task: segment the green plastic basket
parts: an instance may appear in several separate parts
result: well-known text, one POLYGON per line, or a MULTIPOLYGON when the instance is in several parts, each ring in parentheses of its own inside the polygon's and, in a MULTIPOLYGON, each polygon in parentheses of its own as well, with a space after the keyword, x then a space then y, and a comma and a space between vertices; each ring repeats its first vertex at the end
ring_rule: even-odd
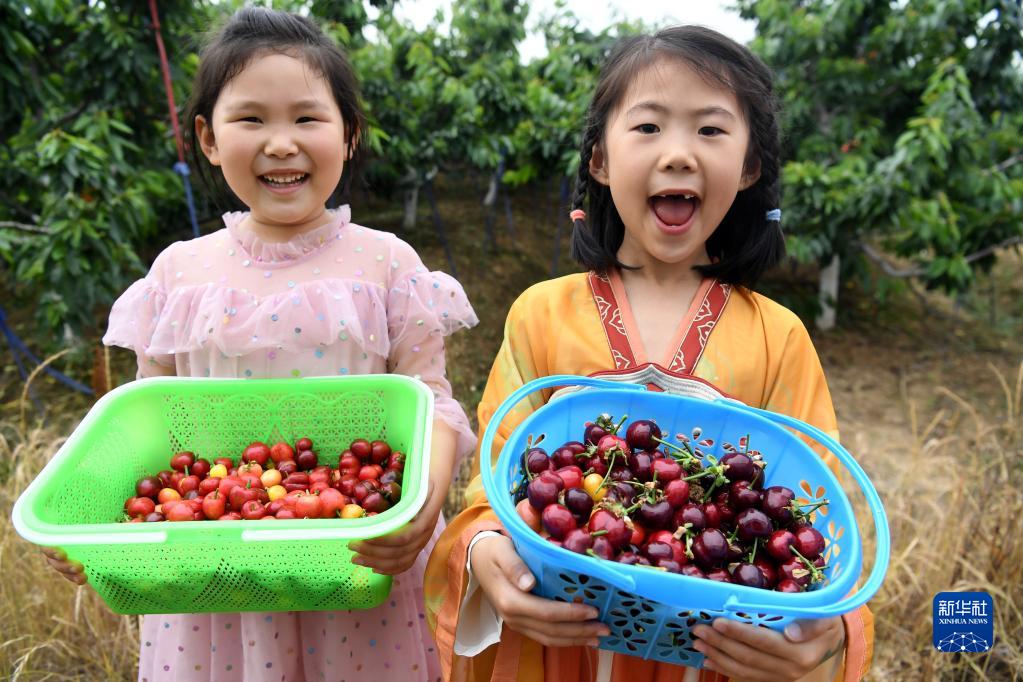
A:
POLYGON ((434 396, 423 382, 401 375, 361 375, 355 376, 264 380, 168 378, 143 379, 121 386, 98 401, 63 446, 18 499, 11 514, 19 535, 38 545, 60 548, 84 566, 90 583, 114 612, 126 614, 365 609, 382 604, 390 591, 392 579, 351 563, 348 541, 385 535, 408 523, 424 504, 427 493, 434 396), (228 455, 236 460, 252 440, 293 442, 301 437, 311 437, 322 461, 332 463, 354 438, 382 439, 407 455, 400 502, 383 514, 356 519, 303 519, 270 521, 121 523, 123 505, 138 479, 167 468, 172 453, 188 449, 207 459, 228 455))

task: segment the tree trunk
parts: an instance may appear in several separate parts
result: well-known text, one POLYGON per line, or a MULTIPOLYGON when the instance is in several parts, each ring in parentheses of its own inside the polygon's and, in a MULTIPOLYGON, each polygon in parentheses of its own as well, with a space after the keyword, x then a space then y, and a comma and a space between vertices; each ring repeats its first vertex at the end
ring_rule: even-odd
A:
POLYGON ((830 263, 820 271, 819 292, 820 313, 816 320, 816 328, 823 331, 832 329, 835 325, 836 315, 836 306, 838 297, 840 277, 840 258, 837 253, 832 256, 830 263))
POLYGON ((402 228, 405 233, 415 228, 416 222, 420 181, 419 177, 415 170, 410 168, 402 178, 399 183, 404 187, 403 193, 404 209, 402 224, 402 228))
POLYGON ((494 206, 498 193, 498 185, 499 179, 497 173, 491 175, 487 192, 482 202, 483 206, 490 208, 494 206))

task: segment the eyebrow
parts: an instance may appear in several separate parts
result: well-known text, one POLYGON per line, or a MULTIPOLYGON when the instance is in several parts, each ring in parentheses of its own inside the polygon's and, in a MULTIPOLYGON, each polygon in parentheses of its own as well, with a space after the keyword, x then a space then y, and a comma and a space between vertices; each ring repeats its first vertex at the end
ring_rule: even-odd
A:
MULTIPOLYGON (((260 109, 264 108, 267 104, 263 101, 255 100, 247 100, 231 104, 228 108, 229 111, 260 109)), ((293 109, 302 110, 312 110, 326 108, 330 108, 318 100, 312 99, 305 99, 294 102, 293 109)))
MULTIPOLYGON (((627 116, 644 111, 651 111, 662 114, 669 114, 670 112, 666 106, 658 102, 652 101, 645 101, 637 104, 629 109, 626 113, 627 116)), ((716 105, 711 105, 691 112, 696 116, 722 115, 735 120, 734 114, 727 109, 716 105)))

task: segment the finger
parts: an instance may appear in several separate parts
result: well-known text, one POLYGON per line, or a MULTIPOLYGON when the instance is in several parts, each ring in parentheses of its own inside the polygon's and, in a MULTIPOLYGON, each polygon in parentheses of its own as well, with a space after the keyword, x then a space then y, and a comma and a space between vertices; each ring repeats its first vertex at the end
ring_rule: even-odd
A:
MULTIPOLYGON (((762 671, 740 664, 722 651, 702 640, 695 640, 693 647, 704 656, 703 669, 722 674, 734 682, 765 682, 772 679, 769 675, 762 671)), ((773 678, 777 680, 777 675, 773 678)))
POLYGON ((66 559, 66 555, 63 551, 58 548, 47 548, 42 548, 42 553, 48 557, 55 559, 59 561, 63 561, 66 559))
POLYGON ((553 647, 563 647, 578 646, 593 647, 599 645, 599 640, 595 637, 588 636, 570 637, 563 634, 551 636, 547 633, 528 627, 516 627, 509 625, 515 630, 524 636, 543 645, 553 647))
POLYGON ((415 563, 415 554, 410 557, 400 557, 389 559, 369 559, 357 563, 371 569, 377 573, 385 575, 397 575, 406 571, 415 563))
POLYGON ((83 565, 79 562, 75 561, 60 561, 53 559, 47 558, 48 563, 55 569, 61 573, 72 574, 81 573, 84 569, 83 565))
POLYGON ((528 593, 518 592, 510 592, 502 606, 506 619, 513 619, 523 622, 528 620, 535 621, 535 627, 551 634, 562 632, 574 635, 584 631, 607 631, 607 627, 598 621, 599 611, 594 607, 581 603, 558 602, 528 593))
POLYGON ((836 620, 840 623, 842 619, 837 618, 819 619, 802 619, 794 621, 786 626, 784 630, 784 637, 790 641, 795 643, 804 642, 814 639, 823 635, 836 626, 836 620))
MULTIPOLYGON (((499 571, 509 582, 520 590, 529 592, 537 582, 526 565, 515 551, 498 553, 495 557, 495 562, 499 571)), ((510 546, 511 541, 506 538, 506 540, 510 546)), ((550 600, 543 600, 546 604, 550 600)))
POLYGON ((423 535, 423 528, 418 524, 413 523, 392 534, 377 537, 350 543, 349 548, 361 554, 366 546, 378 547, 397 547, 406 546, 412 541, 423 535))
POLYGON ((405 545, 401 547, 376 547, 372 545, 363 545, 362 550, 351 559, 355 563, 364 563, 368 560, 384 560, 397 558, 400 556, 413 556, 419 553, 419 548, 414 545, 405 545))
POLYGON ((600 622, 592 620, 581 622, 557 622, 527 618, 512 618, 506 621, 511 626, 520 630, 528 630, 549 642, 558 641, 562 642, 557 646, 567 646, 572 645, 587 646, 610 633, 607 626, 600 622))
POLYGON ((779 646, 786 646, 791 648, 778 633, 771 631, 775 641, 763 638, 760 633, 749 631, 768 629, 718 618, 712 627, 701 625, 693 628, 693 633, 698 639, 693 646, 712 661, 718 671, 748 677, 756 675, 771 676, 792 669, 794 663, 775 654, 779 646), (767 645, 765 649, 758 648, 767 645))

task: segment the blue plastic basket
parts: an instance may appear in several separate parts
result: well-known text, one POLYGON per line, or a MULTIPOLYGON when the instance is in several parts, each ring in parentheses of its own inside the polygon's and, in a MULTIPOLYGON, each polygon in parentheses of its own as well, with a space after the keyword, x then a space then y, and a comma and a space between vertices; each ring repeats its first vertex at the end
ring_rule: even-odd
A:
POLYGON ((701 668, 704 656, 694 649, 691 628, 721 616, 779 630, 796 618, 821 618, 844 614, 864 604, 880 587, 889 562, 890 536, 884 507, 865 473, 845 449, 825 433, 798 420, 724 399, 711 401, 649 391, 642 386, 561 374, 533 381, 513 393, 498 407, 483 436, 480 453, 490 453, 496 431, 505 416, 528 394, 544 388, 579 385, 592 388, 559 397, 534 412, 516 428, 500 454, 495 471, 481 467, 485 489, 492 506, 514 542, 518 552, 537 579, 535 594, 558 601, 581 601, 600 609, 599 619, 610 628, 610 635, 601 639, 600 648, 649 659, 701 668), (813 591, 791 594, 724 583, 601 560, 556 547, 529 528, 514 510, 515 496, 524 480, 521 458, 529 436, 546 435, 546 443, 556 444, 578 439, 585 422, 604 412, 654 420, 670 434, 702 428, 702 437, 714 440, 713 447, 701 448, 707 455, 722 456, 721 444, 749 434, 751 447, 762 452, 767 463, 765 485, 783 485, 809 500, 827 497, 829 505, 818 510, 814 524, 825 536, 827 565, 824 584, 813 591), (862 567, 862 543, 850 502, 824 461, 795 432, 804 434, 832 452, 850 472, 867 500, 875 525, 876 553, 871 575, 859 589, 854 589, 862 567))

